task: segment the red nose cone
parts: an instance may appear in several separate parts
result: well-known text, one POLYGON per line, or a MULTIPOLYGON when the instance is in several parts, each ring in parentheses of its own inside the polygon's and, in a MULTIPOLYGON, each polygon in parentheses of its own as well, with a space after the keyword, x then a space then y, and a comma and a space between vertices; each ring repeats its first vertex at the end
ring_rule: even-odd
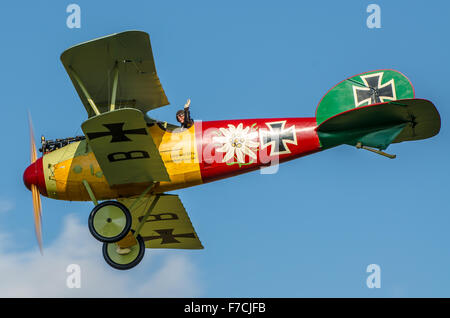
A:
POLYGON ((44 176, 42 158, 39 158, 33 163, 29 166, 26 169, 23 176, 23 180, 26 187, 30 190, 31 190, 31 185, 35 185, 39 187, 38 188, 41 194, 46 195, 45 179, 44 176))

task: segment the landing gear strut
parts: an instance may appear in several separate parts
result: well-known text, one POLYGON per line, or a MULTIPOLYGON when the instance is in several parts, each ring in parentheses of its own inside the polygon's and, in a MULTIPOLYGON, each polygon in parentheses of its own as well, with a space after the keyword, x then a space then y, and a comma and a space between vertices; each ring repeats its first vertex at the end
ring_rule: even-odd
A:
POLYGON ((103 256, 106 262, 115 269, 124 270, 130 269, 136 266, 143 259, 145 252, 145 243, 139 233, 143 226, 159 199, 159 195, 153 196, 153 200, 147 212, 137 225, 136 231, 131 229, 132 223, 132 217, 130 211, 150 190, 153 186, 149 186, 131 205, 129 209, 123 204, 117 201, 105 201, 99 204, 98 203, 91 188, 86 180, 82 181, 91 199, 95 205, 89 217, 88 226, 91 233, 97 240, 103 243, 103 249, 102 247, 103 256))
MULTIPOLYGON (((116 269, 123 270, 127 270, 132 268, 136 266, 143 259, 145 252, 145 245, 143 240, 141 236, 137 235, 136 239, 135 237, 136 244, 123 248, 117 244, 113 243, 104 243, 102 251, 105 261, 111 266, 116 269)), ((129 233, 134 237, 134 229, 129 233)))

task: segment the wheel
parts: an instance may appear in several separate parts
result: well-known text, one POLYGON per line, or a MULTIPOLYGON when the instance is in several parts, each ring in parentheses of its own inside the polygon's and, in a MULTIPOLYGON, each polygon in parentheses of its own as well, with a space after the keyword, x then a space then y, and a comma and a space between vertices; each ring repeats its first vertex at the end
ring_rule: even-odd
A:
POLYGON ((123 270, 127 270, 132 268, 139 264, 143 258, 145 253, 145 244, 141 236, 139 234, 136 239, 138 243, 130 247, 129 246, 130 252, 126 254, 119 254, 117 251, 117 245, 114 243, 103 243, 103 256, 106 262, 111 266, 116 269, 123 270))
POLYGON ((132 222, 132 218, 130 213, 126 206, 116 201, 105 201, 94 207, 90 214, 88 222, 88 226, 91 233, 98 241, 105 243, 112 243, 117 242, 124 238, 131 229, 132 222))

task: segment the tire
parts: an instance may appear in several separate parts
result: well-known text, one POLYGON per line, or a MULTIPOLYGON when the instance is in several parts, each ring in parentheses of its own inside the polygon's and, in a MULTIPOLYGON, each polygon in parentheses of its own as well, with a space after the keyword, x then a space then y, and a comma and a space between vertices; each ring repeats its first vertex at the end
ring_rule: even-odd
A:
POLYGON ((121 255, 116 252, 117 245, 113 243, 104 243, 102 251, 103 251, 103 256, 106 262, 112 267, 119 270, 127 270, 132 268, 139 264, 143 258, 145 253, 145 244, 141 236, 139 234, 136 239, 138 243, 130 248, 131 252, 125 255, 121 255))
POLYGON ((127 207, 119 202, 115 201, 105 201, 94 207, 90 214, 88 222, 88 226, 91 233, 98 241, 105 243, 114 243, 119 241, 125 237, 131 229, 132 221, 131 215, 127 207))

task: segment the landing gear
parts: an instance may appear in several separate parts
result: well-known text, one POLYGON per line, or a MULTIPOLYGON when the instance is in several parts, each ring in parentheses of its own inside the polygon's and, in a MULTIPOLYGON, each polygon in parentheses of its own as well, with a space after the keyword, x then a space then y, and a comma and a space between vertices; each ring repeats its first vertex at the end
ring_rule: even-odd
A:
POLYGON ((147 219, 150 215, 159 199, 160 195, 151 195, 152 201, 148 210, 137 225, 136 232, 131 229, 132 223, 132 217, 130 212, 138 202, 140 202, 151 189, 153 185, 149 186, 128 208, 123 204, 117 201, 106 201, 98 204, 93 191, 87 181, 83 179, 83 183, 91 199, 95 206, 89 217, 88 226, 91 233, 96 239, 103 243, 103 256, 106 262, 115 269, 124 270, 130 269, 136 266, 143 259, 145 252, 145 243, 139 233, 147 219))
POLYGON ((130 231, 132 223, 132 217, 127 207, 119 202, 115 201, 105 201, 95 206, 89 217, 88 224, 91 233, 98 241, 105 243, 114 243, 123 239, 130 231))
POLYGON ((106 262, 111 266, 116 269, 121 270, 127 270, 132 268, 136 266, 143 259, 145 252, 145 245, 143 240, 141 236, 137 234, 136 240, 136 244, 123 248, 115 243, 103 243, 103 256, 106 262))
POLYGON ((103 243, 103 256, 106 262, 115 269, 124 270, 130 269, 140 263, 144 256, 145 250, 145 245, 141 235, 134 236, 135 231, 131 230, 132 220, 131 214, 126 206, 119 202, 115 201, 105 201, 95 206, 89 217, 88 224, 91 234, 99 241, 103 243))

